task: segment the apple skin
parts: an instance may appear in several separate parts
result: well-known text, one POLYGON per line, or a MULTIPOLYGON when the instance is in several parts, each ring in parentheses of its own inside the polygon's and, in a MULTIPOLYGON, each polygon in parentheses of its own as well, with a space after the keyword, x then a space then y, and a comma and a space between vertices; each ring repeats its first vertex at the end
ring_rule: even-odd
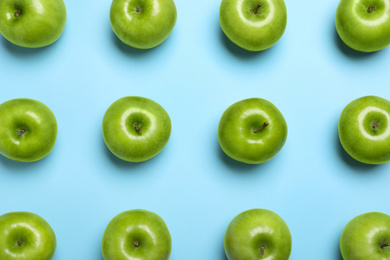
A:
POLYGON ((230 157, 238 161, 250 164, 258 164, 263 163, 271 159, 281 150, 287 139, 287 124, 281 112, 270 102, 264 99, 258 98, 250 98, 235 103, 225 110, 220 120, 218 128, 218 137, 219 143, 223 151, 230 157), (266 121, 269 125, 255 134, 253 130, 261 127, 266 121))
POLYGON ((0 154, 10 159, 23 162, 32 162, 40 160, 49 154, 52 150, 55 144, 57 136, 57 121, 52 111, 47 106, 40 102, 35 100, 22 98, 10 100, 0 104, 0 154))
POLYGON ((169 116, 163 107, 154 101, 144 97, 128 96, 115 101, 108 109, 105 114, 103 120, 103 136, 106 144, 110 151, 120 159, 131 162, 142 162, 150 159, 159 153, 167 143, 170 137, 171 131, 171 121, 169 116), (136 130, 137 126, 140 130, 136 130))
POLYGON ((41 217, 33 213, 27 212, 11 212, 0 216, 0 260, 19 260, 23 259, 36 260, 48 260, 52 258, 55 252, 56 246, 56 237, 54 232, 50 225, 41 217))
POLYGON ((64 29, 66 21, 66 8, 63 0, 0 0, 0 33, 10 42, 21 47, 34 48, 44 47, 53 43, 60 37, 64 29), (20 15, 16 17, 15 13, 20 12, 20 15))
POLYGON ((372 52, 380 50, 386 47, 390 44, 390 18, 389 14, 390 10, 390 0, 341 0, 338 5, 336 13, 336 29, 343 42, 352 49, 363 52, 372 52), (370 9, 371 6, 373 10, 370 9))
POLYGON ((112 219, 105 230, 102 241, 102 252, 104 260, 119 260, 136 259, 159 260, 168 260, 170 255, 172 246, 171 236, 167 226, 163 219, 155 213, 141 209, 135 209, 122 212, 112 219))
POLYGON ((345 151, 352 157, 358 161, 368 164, 382 164, 390 161, 390 102, 387 100, 380 97, 372 96, 366 96, 354 100, 347 105, 343 110, 340 116, 338 126, 338 130, 340 142, 345 151))
POLYGON ((287 225, 279 215, 272 211, 264 209, 252 209, 243 212, 236 216, 229 224, 224 237, 224 248, 228 260, 253 260, 264 259, 287 260, 290 256, 292 245, 292 239, 290 231, 287 225))
POLYGON ((340 243, 340 248, 342 256, 344 260, 379 260, 390 259, 390 216, 379 212, 370 212, 358 216, 351 220, 346 226, 341 234, 340 243))
POLYGON ((125 44, 138 49, 148 49, 153 48, 164 42, 171 33, 175 25, 177 17, 177 13, 175 4, 173 0, 113 0, 111 6, 110 15, 111 27, 118 38, 125 44))
POLYGON ((282 37, 287 25, 287 11, 285 3, 283 0, 222 0, 219 13, 220 24, 223 31, 230 40, 241 48, 251 51, 261 51, 271 47, 282 37), (259 3, 261 4, 256 13, 255 12, 259 3))

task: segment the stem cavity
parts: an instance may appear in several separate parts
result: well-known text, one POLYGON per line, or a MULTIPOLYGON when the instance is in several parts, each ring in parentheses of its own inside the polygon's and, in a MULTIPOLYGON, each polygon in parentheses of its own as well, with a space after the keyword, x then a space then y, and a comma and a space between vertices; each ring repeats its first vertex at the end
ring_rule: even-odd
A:
POLYGON ((376 8, 373 6, 369 6, 368 10, 366 11, 369 13, 370 13, 376 8))
POLYGON ((19 246, 22 245, 22 241, 18 240, 17 243, 19 246))
POLYGON ((265 246, 261 246, 260 249, 260 255, 263 256, 264 254, 265 246))
POLYGON ((378 122, 373 122, 372 124, 371 122, 371 127, 373 131, 377 131, 378 130, 380 126, 378 122))
POLYGON ((134 124, 134 128, 137 132, 142 133, 142 130, 139 124, 135 123, 137 124, 134 124))
POLYGON ((139 6, 136 7, 136 12, 139 13, 141 13, 141 7, 139 6))
POLYGON ((134 240, 134 245, 135 247, 139 247, 140 244, 138 240, 136 240, 135 242, 134 240))
POLYGON ((23 135, 25 132, 26 134, 26 130, 24 129, 20 129, 17 133, 17 134, 19 137, 23 135))
POLYGON ((258 3, 256 7, 253 11, 254 14, 258 14, 258 12, 259 8, 263 5, 260 3, 258 3))
POLYGON ((386 247, 390 247, 390 243, 382 243, 380 246, 381 249, 384 249, 386 247))
POLYGON ((269 124, 266 120, 261 127, 256 128, 252 129, 253 133, 255 133, 255 134, 259 132, 269 125, 269 124))
POLYGON ((15 18, 16 17, 18 17, 23 13, 21 11, 18 11, 14 13, 15 18))

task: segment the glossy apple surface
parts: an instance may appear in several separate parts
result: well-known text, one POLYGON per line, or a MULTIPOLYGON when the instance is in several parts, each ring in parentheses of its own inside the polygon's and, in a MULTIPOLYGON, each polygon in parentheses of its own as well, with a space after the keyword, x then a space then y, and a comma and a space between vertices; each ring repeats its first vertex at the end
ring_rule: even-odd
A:
POLYGON ((49 45, 56 41, 61 35, 64 29, 66 21, 66 8, 63 0, 0 0, 0 33, 9 41, 18 46, 30 48, 37 48, 49 45))
POLYGON ((5 102, 0 105, 0 153, 6 157, 13 160, 25 162, 31 162, 39 160, 48 155, 52 150, 55 144, 57 135, 57 121, 52 111, 45 105, 38 101, 30 99, 14 99, 5 102))
POLYGON ((104 260, 126 260, 130 259, 165 260, 169 259, 172 245, 171 236, 167 226, 163 219, 155 213, 145 210, 137 209, 122 212, 112 219, 105 230, 102 241, 102 252, 104 260))
POLYGON ((287 124, 281 112, 270 102, 264 99, 256 98, 251 98, 240 101, 230 106, 223 114, 220 120, 218 128, 218 137, 219 143, 223 151, 229 156, 235 160, 250 164, 257 164, 266 162, 275 156, 282 148, 287 138, 287 124))
POLYGON ((390 216, 386 214, 377 212, 370 212, 357 216, 348 223, 341 234, 340 245, 341 254, 344 260, 381 260, 390 259, 390 216))
POLYGON ((382 164, 390 161, 390 103, 388 100, 374 96, 366 96, 354 100, 347 105, 341 113, 338 125, 339 138, 343 147, 348 154, 355 159, 363 163, 370 164, 382 164))
POLYGON ((288 260, 290 255, 292 246, 292 239, 291 234, 287 225, 279 215, 272 211, 264 209, 252 209, 243 212, 236 216, 229 224, 224 237, 224 246, 226 255, 229 260, 257 260, 262 259, 266 260, 270 259, 281 260, 288 260))
POLYGON ((128 96, 120 99, 116 101, 109 107, 104 116, 103 121, 103 136, 106 144, 110 151, 120 159, 131 162, 141 162, 150 159, 159 153, 167 143, 170 137, 171 131, 171 121, 169 116, 163 107, 154 101, 144 97, 128 96))
POLYGON ((272 47, 282 36, 286 28, 287 22, 287 11, 285 3, 283 0, 222 0, 219 13, 220 24, 222 29, 228 38, 234 43, 244 49, 251 51, 261 51, 272 47))
POLYGON ((11 212, 0 216, 0 260, 48 260, 52 258, 55 252, 56 246, 56 237, 54 232, 50 225, 41 217, 33 213, 27 212, 11 212))
POLYGON ((175 25, 177 17, 177 13, 175 4, 173 0, 113 0, 111 5, 110 16, 111 26, 114 32, 122 42, 132 47, 140 49, 149 49, 157 46, 167 39, 167 38, 171 33, 175 25))
POLYGON ((365 52, 372 52, 380 50, 386 47, 390 44, 390 0, 341 0, 337 8, 336 17, 336 28, 340 37, 347 46, 358 51, 365 52))

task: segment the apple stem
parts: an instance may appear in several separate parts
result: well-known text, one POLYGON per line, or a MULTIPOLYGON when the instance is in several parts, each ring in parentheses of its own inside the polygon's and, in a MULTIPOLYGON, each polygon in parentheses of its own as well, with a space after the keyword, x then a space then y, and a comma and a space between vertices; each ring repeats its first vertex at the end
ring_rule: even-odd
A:
POLYGON ((370 13, 376 8, 373 6, 369 6, 368 11, 368 13, 370 13))
POLYGON ((18 17, 23 13, 21 11, 18 11, 14 13, 15 18, 16 17, 18 17))
POLYGON ((135 242, 134 240, 134 245, 135 247, 139 247, 140 244, 138 240, 136 240, 135 242))
POLYGON ((135 130, 139 132, 140 133, 142 133, 142 129, 141 128, 138 124, 134 124, 134 126, 135 130))
POLYGON ((380 247, 382 249, 386 247, 390 247, 390 243, 383 243, 385 244, 381 244, 380 247))
POLYGON ((255 9, 254 10, 254 14, 257 14, 259 9, 262 5, 261 3, 258 3, 255 9))
POLYGON ((251 130, 254 132, 252 133, 258 133, 259 132, 269 125, 269 124, 266 120, 261 127, 251 130))
POLYGON ((136 6, 136 11, 137 13, 141 13, 141 9, 140 6, 136 6))
POLYGON ((265 246, 261 246, 260 249, 260 255, 262 255, 263 257, 264 253, 265 246))
POLYGON ((26 131, 27 130, 22 129, 20 130, 19 130, 17 134, 18 136, 22 136, 26 131))
POLYGON ((22 243, 22 241, 18 240, 17 243, 19 245, 23 244, 22 243))
POLYGON ((371 125, 372 129, 376 131, 377 130, 379 129, 379 123, 375 122, 377 123, 372 123, 371 125))

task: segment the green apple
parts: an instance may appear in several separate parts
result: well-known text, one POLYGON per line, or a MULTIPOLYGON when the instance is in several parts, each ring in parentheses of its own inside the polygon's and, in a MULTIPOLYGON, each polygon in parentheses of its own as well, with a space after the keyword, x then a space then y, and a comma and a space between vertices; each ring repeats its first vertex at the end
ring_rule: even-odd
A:
POLYGON ((66 21, 66 8, 63 0, 0 0, 0 33, 9 41, 18 46, 30 48, 37 48, 49 45, 56 41, 61 35, 64 29, 66 21))
POLYGON ((13 99, 0 104, 0 153, 6 157, 13 160, 25 162, 31 162, 39 160, 45 157, 51 152, 55 144, 57 135, 57 121, 52 111, 45 105, 38 101, 30 99, 13 99))
POLYGON ((54 232, 50 225, 41 217, 33 213, 27 212, 11 212, 0 216, 0 260, 48 260, 52 258, 55 252, 56 246, 56 237, 54 232))
POLYGON ((336 28, 339 35, 343 42, 352 49, 363 52, 372 52, 380 50, 386 47, 390 44, 390 0, 341 0, 339 3, 336 14, 336 28))
POLYGON ((173 0, 113 0, 111 5, 110 16, 111 26, 114 32, 122 42, 132 47, 140 49, 149 49, 157 46, 167 39, 167 38, 171 33, 175 25, 177 17, 177 13, 175 4, 173 0))
POLYGON ((338 126, 339 138, 342 145, 346 152, 352 157, 358 161, 368 164, 382 164, 390 161, 390 103, 388 100, 374 96, 366 96, 354 100, 347 105, 343 110, 340 116, 338 126))
POLYGON ((227 228, 224 239, 224 248, 228 260, 258 260, 262 259, 267 260, 288 260, 290 255, 292 246, 292 239, 291 234, 287 225, 279 215, 272 211, 264 209, 252 209, 243 212, 236 216, 230 223, 227 228))
POLYGON ((104 260, 126 260, 131 259, 164 260, 169 259, 172 245, 171 236, 167 226, 163 219, 155 213, 146 210, 136 209, 122 212, 113 218, 108 225, 103 235, 102 244, 102 252, 104 260))
POLYGON ((115 101, 108 109, 105 114, 103 120, 103 136, 106 144, 110 151, 120 159, 131 162, 140 162, 145 161, 155 156, 162 150, 169 140, 171 132, 171 121, 169 116, 163 107, 154 101, 144 97, 128 96, 115 101))
POLYGON ((357 216, 348 223, 341 234, 340 245, 341 254, 344 260, 385 260, 390 259, 390 216, 383 213, 375 212, 370 212, 357 216))
POLYGON ((264 99, 256 98, 250 98, 235 103, 225 110, 220 120, 218 128, 218 137, 219 143, 223 151, 230 157, 238 161, 250 164, 258 164, 266 162, 275 156, 282 148, 287 138, 287 124, 281 112, 270 102, 264 99))
POLYGON ((251 51, 261 51, 272 47, 282 36, 286 28, 287 22, 287 10, 284 0, 222 0, 219 13, 220 24, 223 31, 232 42, 244 49, 251 51))

